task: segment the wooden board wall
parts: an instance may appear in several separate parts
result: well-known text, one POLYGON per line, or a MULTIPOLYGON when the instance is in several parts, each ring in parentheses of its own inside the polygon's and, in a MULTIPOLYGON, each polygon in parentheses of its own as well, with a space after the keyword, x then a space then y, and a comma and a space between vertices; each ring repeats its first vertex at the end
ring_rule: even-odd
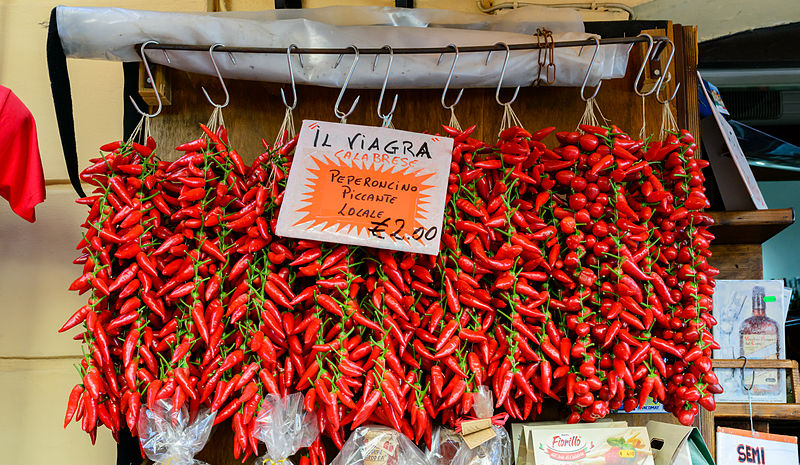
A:
MULTIPOLYGON (((231 141, 245 158, 252 160, 263 151, 261 137, 273 142, 283 119, 284 109, 277 84, 227 80, 231 99, 223 113, 231 141)), ((217 101, 222 101, 222 92, 217 78, 170 70, 168 74, 172 93, 172 105, 164 107, 163 113, 152 121, 153 134, 163 147, 172 147, 200 136, 199 124, 207 121, 213 108, 205 99, 201 91, 203 85, 217 101)), ((560 130, 574 130, 585 108, 577 88, 541 87, 521 89, 512 107, 526 128, 533 131, 546 126, 555 126, 560 130)), ((638 135, 642 122, 642 99, 633 93, 633 80, 640 64, 639 56, 644 45, 635 46, 626 78, 604 82, 597 98, 600 109, 609 121, 634 135, 638 135)), ((396 91, 400 95, 392 124, 398 129, 435 132, 450 119, 449 112, 440 105, 441 90, 414 90, 387 91, 386 105, 396 91)), ((499 129, 503 108, 495 102, 495 89, 466 89, 455 112, 462 126, 478 125, 475 137, 492 142, 499 129)), ((296 125, 303 119, 335 120, 333 108, 339 89, 305 86, 298 86, 297 92, 299 101, 294 113, 296 125)), ((361 99, 353 115, 348 118, 348 124, 380 125, 376 110, 379 91, 348 89, 341 106, 347 109, 357 94, 361 99)), ((648 133, 661 127, 661 107, 652 95, 644 99, 648 133)), ((177 154, 162 149, 159 154, 166 159, 173 159, 177 154)), ((504 89, 500 97, 505 100, 512 94, 513 89, 504 89)), ((448 102, 456 95, 451 91, 448 102)), ((556 143, 553 135, 548 142, 556 143)))

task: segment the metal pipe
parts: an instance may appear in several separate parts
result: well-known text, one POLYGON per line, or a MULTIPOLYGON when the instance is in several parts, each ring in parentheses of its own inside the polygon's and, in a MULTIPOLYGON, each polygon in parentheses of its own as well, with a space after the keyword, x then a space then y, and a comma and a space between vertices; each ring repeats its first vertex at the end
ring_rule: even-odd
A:
POLYGON ((476 0, 477 8, 484 13, 492 13, 498 10, 505 9, 514 9, 526 6, 538 6, 558 8, 564 8, 583 9, 593 11, 599 11, 598 8, 602 8, 620 10, 626 12, 629 16, 629 20, 636 20, 635 11, 630 6, 621 3, 599 2, 571 3, 562 3, 556 4, 525 2, 509 2, 493 5, 487 8, 483 7, 480 0, 476 0))
MULTIPOLYGON (((215 52, 277 54, 286 54, 286 48, 245 47, 233 46, 219 46, 214 49, 215 52)), ((397 48, 393 49, 394 54, 435 54, 454 53, 453 47, 448 46, 443 47, 423 47, 397 48)), ((149 45, 147 49, 154 49, 176 51, 208 51, 209 45, 168 44, 161 43, 149 45)), ((317 54, 330 55, 353 54, 353 48, 298 48, 292 50, 297 54, 317 54)), ((599 39, 600 45, 614 45, 639 43, 649 41, 644 37, 624 37, 618 38, 599 39)), ((492 51, 504 51, 505 47, 501 45, 487 45, 485 46, 473 46, 459 47, 459 53, 484 53, 492 51)), ((547 44, 556 48, 579 47, 597 44, 593 38, 588 40, 563 41, 547 44)), ((534 50, 547 47, 547 45, 534 43, 524 43, 522 44, 508 44, 509 50, 534 50)), ((385 53, 385 48, 360 48, 358 52, 362 55, 373 55, 385 53)), ((653 37, 654 42, 668 42, 668 37, 653 37)))

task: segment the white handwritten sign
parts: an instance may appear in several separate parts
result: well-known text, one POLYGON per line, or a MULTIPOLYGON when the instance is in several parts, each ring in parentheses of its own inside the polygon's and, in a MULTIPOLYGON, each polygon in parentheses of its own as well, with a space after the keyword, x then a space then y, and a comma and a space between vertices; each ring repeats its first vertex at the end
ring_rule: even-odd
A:
POLYGON ((718 464, 746 464, 769 465, 798 465, 798 458, 797 437, 758 432, 722 427, 718 427, 716 435, 716 459, 718 464))
POLYGON ((386 128, 305 120, 302 126, 276 228, 277 234, 283 236, 436 255, 439 249, 449 171, 452 155, 453 139, 386 128))

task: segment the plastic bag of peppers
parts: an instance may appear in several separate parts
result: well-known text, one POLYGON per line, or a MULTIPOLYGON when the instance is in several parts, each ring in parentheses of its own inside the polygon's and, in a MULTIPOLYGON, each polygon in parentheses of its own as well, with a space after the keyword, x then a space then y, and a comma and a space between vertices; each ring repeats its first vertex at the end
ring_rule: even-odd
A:
MULTIPOLYGON (((369 422, 389 426, 429 446, 433 424, 451 425, 470 412, 477 386, 491 386, 498 409, 517 419, 534 419, 546 398, 557 401, 569 422, 594 421, 617 408, 631 409, 653 398, 688 425, 702 407, 711 410, 721 388, 711 368, 712 335, 711 297, 717 270, 709 265, 711 233, 702 170, 708 163, 694 158, 695 140, 686 130, 662 140, 635 140, 617 128, 582 126, 580 132, 556 132, 557 146, 541 142, 554 128, 534 132, 512 126, 489 144, 470 137, 474 127, 461 132, 445 126, 445 133, 455 139, 440 254, 428 256, 278 237, 273 233, 296 140, 281 140, 247 165, 228 141, 224 127, 214 132, 203 125, 202 137, 175 148, 180 155, 171 163, 157 158, 154 143, 110 143, 81 177, 96 188, 91 196, 77 201, 90 207, 78 260, 84 271, 69 288, 90 297, 60 330, 82 329, 75 337, 88 349, 80 367, 82 379, 70 395, 65 422, 78 421, 94 440, 99 425, 105 425, 115 437, 126 426, 135 436, 140 411, 164 398, 196 415, 202 406, 216 413, 216 423, 232 419, 236 457, 259 456, 256 424, 265 396, 303 392, 305 410, 317 413, 318 429, 340 449, 351 430, 369 422)), ((327 463, 319 437, 307 451, 310 464, 327 463)))

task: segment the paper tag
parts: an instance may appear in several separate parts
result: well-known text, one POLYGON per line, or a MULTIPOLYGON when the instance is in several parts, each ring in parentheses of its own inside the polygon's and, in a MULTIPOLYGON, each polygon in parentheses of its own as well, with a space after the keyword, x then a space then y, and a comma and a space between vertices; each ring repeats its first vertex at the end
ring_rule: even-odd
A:
POLYGON ((276 461, 271 459, 272 458, 264 458, 262 462, 260 463, 263 465, 279 465, 287 462, 289 460, 285 459, 281 459, 276 461))
POLYGON ((369 444, 369 452, 363 461, 363 465, 386 465, 391 457, 397 454, 398 444, 398 439, 391 434, 384 431, 367 431, 365 435, 366 444, 369 444))
POLYGON ((302 125, 276 227, 277 235, 284 236, 434 255, 439 252, 444 209, 453 144, 450 138, 385 128, 305 120, 302 125))
POLYGON ((497 436, 492 427, 491 419, 487 418, 461 422, 462 437, 464 441, 470 449, 473 449, 489 440, 497 436))

